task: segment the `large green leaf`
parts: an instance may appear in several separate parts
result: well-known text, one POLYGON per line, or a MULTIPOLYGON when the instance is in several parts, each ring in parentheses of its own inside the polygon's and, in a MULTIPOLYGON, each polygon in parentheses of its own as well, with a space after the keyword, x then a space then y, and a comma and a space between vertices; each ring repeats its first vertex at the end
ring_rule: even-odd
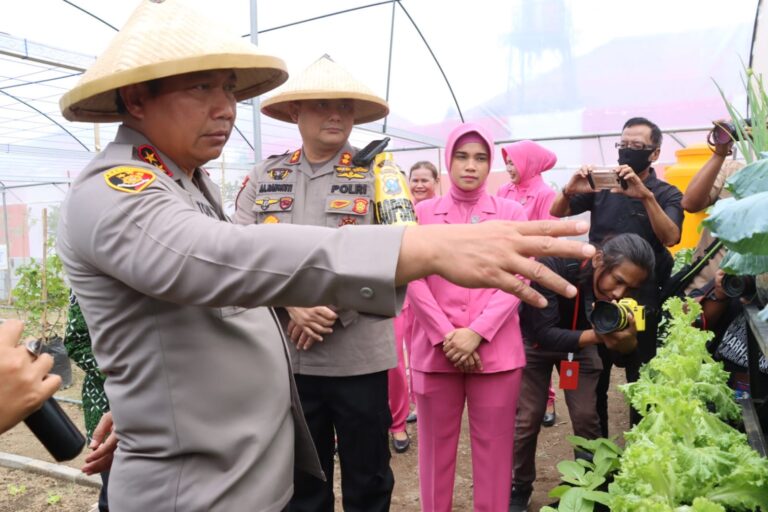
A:
POLYGON ((728 179, 726 185, 727 189, 733 194, 735 198, 740 199, 762 192, 768 191, 768 159, 762 159, 749 164, 728 179))
POLYGON ((739 200, 730 198, 718 201, 713 207, 710 216, 704 222, 714 236, 722 240, 728 248, 741 253, 747 253, 768 255, 768 216, 765 212, 768 208, 768 192, 762 192, 739 200))
POLYGON ((720 266, 729 274, 742 275, 753 275, 768 272, 768 255, 743 254, 733 251, 728 251, 720 266))

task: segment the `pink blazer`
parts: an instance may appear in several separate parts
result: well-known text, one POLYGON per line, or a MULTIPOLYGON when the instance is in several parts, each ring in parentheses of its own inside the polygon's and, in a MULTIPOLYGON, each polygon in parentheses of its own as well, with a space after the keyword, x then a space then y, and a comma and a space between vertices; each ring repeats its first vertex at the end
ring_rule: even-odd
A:
MULTIPOLYGON (((468 289, 457 286, 438 276, 433 275, 411 282, 408 286, 407 296, 413 316, 413 325, 411 349, 411 362, 413 369, 425 372, 459 372, 444 355, 441 343, 447 333, 459 327, 468 327, 485 338, 477 348, 486 374, 525 367, 525 356, 519 324, 518 309, 520 301, 517 297, 496 289, 468 289)), ((484 194, 473 208, 471 214, 479 222, 490 220, 527 220, 522 207, 516 202, 484 194)), ((423 201, 415 206, 420 224, 450 224, 465 223, 449 193, 442 197, 423 201)))

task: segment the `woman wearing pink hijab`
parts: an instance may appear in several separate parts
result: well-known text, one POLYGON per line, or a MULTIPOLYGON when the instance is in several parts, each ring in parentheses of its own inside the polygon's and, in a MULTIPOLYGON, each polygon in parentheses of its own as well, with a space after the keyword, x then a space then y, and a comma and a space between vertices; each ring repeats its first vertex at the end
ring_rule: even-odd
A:
MULTIPOLYGON (((437 276, 430 276, 411 283, 407 290, 414 321, 411 360, 413 371, 412 383, 419 415, 418 426, 419 469, 422 510, 433 512, 451 512, 458 440, 465 403, 468 408, 472 454, 474 511, 504 512, 508 508, 512 467, 516 409, 525 358, 517 311, 521 300, 498 289, 469 289, 458 287, 437 276)), ((420 224, 444 224, 477 223, 493 220, 525 220, 524 211, 518 203, 489 195, 485 188, 493 157, 494 147, 492 137, 479 125, 468 123, 455 128, 448 137, 445 154, 451 185, 448 195, 417 203, 416 211, 420 224)))
MULTIPOLYGON (((557 156, 551 151, 530 140, 524 140, 503 147, 501 151, 506 165, 506 169, 510 176, 510 182, 499 188, 497 196, 517 201, 522 205, 529 220, 542 220, 555 219, 549 212, 556 195, 555 191, 545 183, 541 176, 542 173, 553 168, 557 161, 557 156)), ((555 400, 555 389, 550 385, 546 409, 541 424, 549 428, 556 423, 555 400)))
POLYGON ((546 220, 555 218, 549 214, 550 207, 556 196, 556 192, 544 182, 540 174, 553 168, 557 161, 555 153, 529 140, 524 140, 503 147, 501 151, 511 181, 498 189, 497 196, 515 200, 523 206, 529 220, 546 220))

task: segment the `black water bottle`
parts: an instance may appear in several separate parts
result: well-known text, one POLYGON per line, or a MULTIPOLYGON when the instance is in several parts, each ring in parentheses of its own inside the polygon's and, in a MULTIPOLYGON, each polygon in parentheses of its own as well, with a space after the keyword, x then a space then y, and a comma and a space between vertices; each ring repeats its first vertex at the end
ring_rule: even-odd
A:
POLYGON ((77 428, 52 396, 43 405, 39 410, 33 413, 24 420, 27 426, 55 459, 60 462, 71 460, 79 455, 85 446, 86 440, 83 435, 77 428))

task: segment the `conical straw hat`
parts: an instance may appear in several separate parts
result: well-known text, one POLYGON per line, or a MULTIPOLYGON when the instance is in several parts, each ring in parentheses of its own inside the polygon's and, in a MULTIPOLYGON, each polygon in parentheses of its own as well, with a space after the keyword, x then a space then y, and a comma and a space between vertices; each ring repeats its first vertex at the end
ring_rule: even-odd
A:
POLYGON ((312 64, 299 75, 287 82, 274 96, 262 101, 261 112, 270 117, 286 122, 293 123, 289 111, 289 104, 294 101, 320 99, 354 99, 355 112, 354 123, 358 124, 374 121, 384 117, 390 112, 387 102, 373 93, 366 85, 356 79, 347 71, 331 59, 327 54, 312 64))
POLYGON ((116 102, 116 90, 121 87, 160 78, 192 72, 220 69, 233 69, 237 77, 235 96, 239 101, 264 93, 285 82, 288 76, 285 64, 280 58, 262 53, 251 43, 229 33, 228 29, 214 25, 211 20, 192 9, 181 0, 143 0, 105 51, 84 74, 74 88, 61 97, 60 106, 63 116, 70 121, 105 122, 121 121, 116 102))

